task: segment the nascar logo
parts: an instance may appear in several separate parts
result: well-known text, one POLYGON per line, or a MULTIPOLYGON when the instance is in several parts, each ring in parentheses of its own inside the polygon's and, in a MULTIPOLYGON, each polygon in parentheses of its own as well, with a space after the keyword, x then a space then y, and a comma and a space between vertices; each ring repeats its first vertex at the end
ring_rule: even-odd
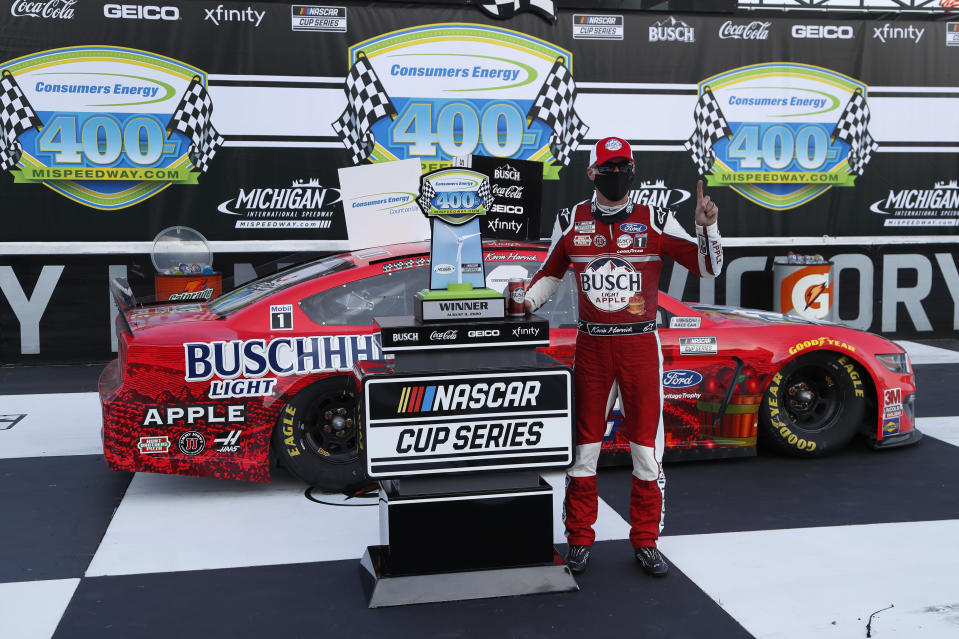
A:
POLYGON ((408 413, 490 408, 506 408, 528 406, 536 406, 541 386, 540 381, 495 382, 491 384, 486 383, 409 386, 403 388, 397 408, 397 413, 408 413))

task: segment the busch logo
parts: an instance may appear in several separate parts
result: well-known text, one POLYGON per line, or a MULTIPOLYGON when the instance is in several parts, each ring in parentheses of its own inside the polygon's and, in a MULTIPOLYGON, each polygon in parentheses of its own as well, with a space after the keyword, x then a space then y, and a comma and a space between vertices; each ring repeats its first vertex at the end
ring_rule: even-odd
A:
POLYGON ((642 290, 641 279, 641 274, 635 271, 630 263, 620 258, 604 256, 596 259, 589 263, 580 275, 581 290, 596 308, 606 311, 617 311, 626 308, 632 295, 642 290))
POLYGON ((268 342, 262 339, 185 343, 186 381, 206 381, 215 376, 223 380, 232 380, 239 377, 260 378, 267 374, 285 376, 331 370, 349 370, 357 360, 380 359, 381 354, 378 334, 372 335, 289 337, 276 338, 268 342))
POLYGON ((443 332, 435 331, 431 332, 430 339, 432 341, 443 341, 456 340, 458 331, 451 329, 443 332))
POLYGON ((35 1, 25 0, 16 0, 11 7, 11 15, 15 17, 25 17, 71 19, 74 17, 74 7, 78 0, 39 0, 35 1))
POLYGON ((393 341, 397 342, 418 341, 420 335, 416 332, 405 332, 401 333, 397 333, 393 334, 393 341))
POLYGON ((516 185, 505 186, 497 185, 493 185, 492 188, 493 195, 497 197, 503 197, 511 199, 521 199, 523 196, 523 189, 524 187, 516 185))
POLYGON ((662 383, 665 388, 678 389, 691 387, 699 384, 703 380, 703 376, 696 371, 685 369, 675 369, 671 370, 667 370, 663 372, 662 383))
POLYGON ((767 22, 753 21, 747 24, 735 24, 731 21, 727 21, 720 27, 719 36, 722 39, 760 40, 766 40, 769 35, 769 28, 772 22, 767 22))
POLYGON ((520 181, 520 172, 515 168, 507 164, 495 168, 494 175, 494 179, 501 179, 515 181, 520 181))
POLYGON ((695 43, 695 29, 681 20, 677 20, 671 16, 656 23, 649 27, 649 42, 660 42, 671 41, 689 43, 695 43))

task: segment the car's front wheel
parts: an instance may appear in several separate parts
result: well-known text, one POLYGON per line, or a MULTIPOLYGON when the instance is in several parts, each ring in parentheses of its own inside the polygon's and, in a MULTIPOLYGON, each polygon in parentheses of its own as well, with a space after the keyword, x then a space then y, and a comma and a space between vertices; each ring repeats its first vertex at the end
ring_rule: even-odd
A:
POLYGON ((836 452, 855 436, 866 410, 866 377, 861 367, 849 357, 833 353, 822 352, 808 355, 789 362, 773 378, 765 392, 760 409, 759 440, 765 445, 799 457, 818 457, 836 452))
POLYGON ((286 403, 280 413, 273 437, 273 446, 280 464, 301 480, 321 490, 330 492, 348 490, 367 481, 358 452, 360 425, 357 389, 350 376, 333 376, 303 389, 286 403))

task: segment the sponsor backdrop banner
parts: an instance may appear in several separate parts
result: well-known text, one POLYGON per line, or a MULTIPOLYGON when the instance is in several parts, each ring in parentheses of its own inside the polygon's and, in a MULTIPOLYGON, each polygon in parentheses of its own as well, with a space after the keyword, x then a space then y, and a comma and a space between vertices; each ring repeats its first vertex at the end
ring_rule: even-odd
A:
POLYGON ((448 165, 452 157, 471 154, 541 163, 544 175, 540 229, 548 233, 556 210, 589 195, 585 171, 588 143, 607 135, 622 135, 635 145, 643 187, 678 208, 680 221, 691 224, 692 204, 685 196, 703 175, 723 211, 723 233, 729 237, 955 234, 959 210, 959 19, 943 14, 837 21, 804 13, 709 15, 558 10, 555 23, 528 11, 499 21, 470 5, 420 7, 387 3, 328 5, 184 1, 152 5, 107 3, 100 0, 2 0, 7 8, 0 16, 0 67, 5 118, 0 145, 0 197, 8 220, 0 241, 145 241, 172 224, 190 225, 212 240, 316 240, 317 250, 338 250, 348 245, 337 168, 416 157, 430 170, 448 165))

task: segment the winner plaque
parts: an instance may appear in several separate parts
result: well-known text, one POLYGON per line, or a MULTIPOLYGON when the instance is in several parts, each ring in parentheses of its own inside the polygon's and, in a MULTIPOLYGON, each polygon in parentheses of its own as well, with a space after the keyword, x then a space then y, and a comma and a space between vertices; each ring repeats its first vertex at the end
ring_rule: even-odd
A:
POLYGON ((482 236, 479 218, 489 211, 493 199, 488 177, 482 173, 464 168, 455 167, 431 172, 422 176, 417 204, 431 221, 431 251, 430 288, 419 291, 416 295, 416 317, 421 321, 432 321, 498 319, 505 317, 505 298, 498 292, 485 286, 485 272, 482 249, 482 236))

